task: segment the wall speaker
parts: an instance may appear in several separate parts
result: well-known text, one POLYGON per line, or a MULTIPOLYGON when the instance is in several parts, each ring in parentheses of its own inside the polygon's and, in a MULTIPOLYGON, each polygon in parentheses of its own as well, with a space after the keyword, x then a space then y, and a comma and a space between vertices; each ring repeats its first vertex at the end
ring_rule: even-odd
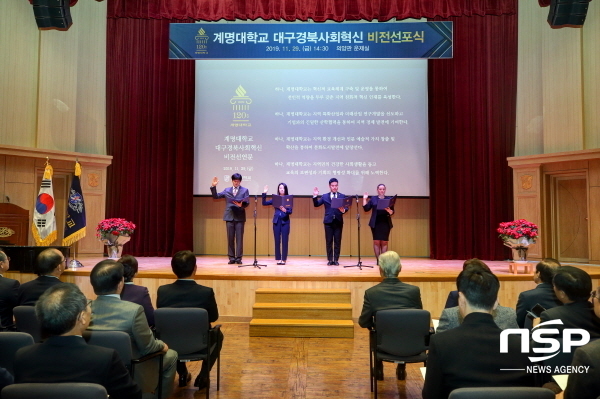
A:
POLYGON ((33 0, 33 9, 36 22, 39 29, 50 29, 67 30, 72 24, 72 18, 70 12, 70 0, 33 0))
POLYGON ((554 27, 572 26, 577 27, 583 25, 585 21, 589 4, 589 0, 551 0, 550 8, 548 18, 547 20, 551 27, 556 28, 554 27))

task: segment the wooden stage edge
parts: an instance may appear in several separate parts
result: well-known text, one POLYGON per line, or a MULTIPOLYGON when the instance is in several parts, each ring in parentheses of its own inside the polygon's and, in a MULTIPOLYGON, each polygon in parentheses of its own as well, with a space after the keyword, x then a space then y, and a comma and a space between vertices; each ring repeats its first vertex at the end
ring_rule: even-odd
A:
MULTIPOLYGON (((197 256, 197 267, 196 280, 243 280, 266 281, 311 281, 378 282, 382 280, 374 257, 361 257, 363 267, 343 267, 357 265, 358 257, 340 257, 340 266, 326 266, 327 260, 323 257, 289 257, 286 265, 277 265, 273 257, 259 256, 257 260, 260 267, 231 265, 227 264, 228 260, 226 256, 197 256)), ((434 260, 427 258, 401 258, 402 269, 400 275, 401 281, 412 282, 454 282, 458 274, 462 269, 463 260, 434 260)), ((137 278, 153 278, 164 279, 174 278, 168 257, 138 257, 139 271, 137 278)), ((518 274, 514 274, 509 271, 510 261, 484 261, 501 281, 531 281, 533 274, 526 274, 522 266, 518 266, 518 274)), ((88 276, 93 266, 105 258, 99 257, 78 257, 77 259, 83 264, 83 268, 65 270, 64 275, 88 276)), ((594 279, 600 278, 600 265, 564 263, 585 269, 594 279)), ((245 258, 242 265, 253 265, 254 258, 245 258)), ((534 266, 538 261, 530 261, 534 266)))
MULTIPOLYGON (((374 257, 362 257, 363 265, 370 265, 374 268, 346 267, 357 263, 358 257, 340 257, 340 266, 327 266, 325 257, 294 256, 289 258, 285 266, 277 265, 273 257, 257 256, 258 263, 268 265, 260 268, 229 265, 226 256, 205 256, 197 257, 198 268, 195 278, 199 283, 213 288, 219 308, 219 322, 248 322, 252 317, 256 290, 260 288, 277 289, 347 289, 351 291, 352 316, 355 321, 361 313, 365 290, 379 283, 381 279, 374 257)), ((456 289, 455 280, 462 268, 463 260, 434 260, 427 258, 402 258, 401 281, 419 286, 424 309, 429 310, 433 318, 439 317, 444 307, 448 292, 456 289)), ((509 273, 509 261, 485 261, 501 282, 499 301, 502 305, 515 308, 519 293, 535 287, 532 274, 524 274, 523 266, 519 267, 519 274, 509 273)), ((148 288, 152 302, 156 306, 156 292, 161 285, 172 283, 176 279, 170 268, 170 257, 138 257, 139 272, 133 282, 148 288)), ((77 284, 89 299, 96 298, 88 277, 94 265, 105 258, 97 257, 78 257, 85 267, 77 269, 67 269, 61 276, 62 281, 77 284)), ((587 271, 592 277, 594 286, 600 285, 600 267, 596 265, 575 265, 587 271)), ((4 276, 17 279, 22 283, 34 279, 35 275, 10 271, 4 276)), ((252 265, 253 257, 246 257, 243 264, 252 265)))

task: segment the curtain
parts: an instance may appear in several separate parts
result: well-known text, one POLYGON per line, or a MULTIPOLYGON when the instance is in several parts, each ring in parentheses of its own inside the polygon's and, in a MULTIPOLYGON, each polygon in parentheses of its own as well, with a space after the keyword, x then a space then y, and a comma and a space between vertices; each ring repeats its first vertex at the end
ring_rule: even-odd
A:
POLYGON ((408 18, 426 18, 460 16, 516 14, 517 0, 307 0, 303 1, 295 0, 109 0, 108 5, 108 16, 112 18, 153 18, 209 20, 214 21, 222 19, 229 20, 253 20, 258 18, 290 21, 311 19, 319 22, 327 20, 339 21, 360 19, 386 21, 393 18, 403 19, 408 18))
POLYGON ((516 111, 517 27, 517 16, 467 17, 450 18, 454 23, 454 58, 450 60, 429 60, 430 189, 430 256, 435 259, 468 259, 474 257, 490 260, 506 259, 510 252, 502 243, 495 230, 500 222, 513 220, 512 171, 508 166, 506 158, 514 155, 516 111))
POLYGON ((107 148, 114 161, 108 171, 108 193, 107 217, 122 217, 135 223, 138 228, 125 250, 139 256, 170 256, 178 250, 191 249, 193 245, 192 211, 194 95, 194 62, 168 60, 168 20, 108 19, 107 64, 107 148))
POLYGON ((171 256, 175 251, 193 248, 193 195, 192 191, 194 100, 194 62, 168 59, 168 23, 196 20, 243 19, 326 20, 387 19, 412 17, 454 20, 454 60, 433 60, 429 62, 431 211, 431 257, 438 259, 464 259, 476 256, 485 259, 501 259, 509 255, 494 232, 497 224, 512 218, 512 176, 505 158, 513 154, 516 98, 516 16, 517 0, 353 0, 202 0, 108 0, 107 113, 107 141, 109 154, 115 158, 108 172, 107 217, 125 217, 139 226, 126 251, 139 256, 171 256))

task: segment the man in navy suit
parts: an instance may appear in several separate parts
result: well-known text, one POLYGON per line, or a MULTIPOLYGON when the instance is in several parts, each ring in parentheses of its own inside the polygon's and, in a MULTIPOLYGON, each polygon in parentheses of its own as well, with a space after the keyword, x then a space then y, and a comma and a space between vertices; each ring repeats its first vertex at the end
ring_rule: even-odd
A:
POLYGON ((343 207, 337 208, 331 208, 332 198, 345 198, 344 194, 338 192, 338 180, 332 177, 329 182, 330 193, 324 194, 318 199, 319 191, 316 186, 313 191, 313 203, 314 207, 325 206, 324 223, 326 242, 326 249, 328 261, 327 265, 339 265, 338 259, 340 254, 343 225, 343 215, 348 209, 343 207))
POLYGON ((523 292, 519 295, 516 307, 517 323, 521 329, 525 326, 527 312, 533 309, 537 304, 541 305, 544 309, 550 309, 563 304, 558 299, 554 291, 552 282, 557 270, 561 265, 557 260, 551 258, 547 258, 537 264, 535 273, 533 278, 537 285, 534 289, 528 290, 523 292))
POLYGON ((246 200, 249 195, 249 190, 241 186, 242 176, 238 173, 234 173, 231 177, 232 183, 232 187, 227 188, 218 194, 216 188, 219 181, 217 177, 214 177, 210 189, 214 199, 226 198, 226 205, 223 218, 226 222, 227 232, 229 264, 242 264, 243 248, 243 237, 246 218, 245 209, 250 203, 246 200))
POLYGON ((39 297, 49 288, 54 285, 62 283, 59 278, 62 273, 65 269, 65 256, 57 249, 51 248, 43 251, 37 256, 36 263, 36 273, 40 276, 33 280, 25 283, 20 286, 18 292, 18 297, 19 305, 24 306, 34 306, 39 297))
POLYGON ((526 372, 526 367, 531 365, 527 353, 521 353, 520 338, 515 335, 509 335, 507 339, 507 353, 500 353, 500 336, 502 331, 494 322, 492 313, 497 304, 497 298, 500 284, 496 276, 482 269, 468 268, 460 273, 457 279, 459 295, 459 310, 464 319, 460 326, 431 336, 424 384, 422 394, 423 399, 447 399, 453 389, 471 387, 500 387, 535 386, 535 374, 526 372))
POLYGON ((36 302, 36 311, 42 330, 50 337, 42 343, 21 348, 17 351, 14 363, 15 383, 40 383, 83 382, 100 384, 105 387, 111 399, 134 399, 142 397, 142 391, 130 375, 117 352, 112 349, 87 344, 82 335, 88 326, 92 315, 88 301, 76 285, 67 283, 50 287, 36 302))
POLYGON ((18 289, 21 284, 17 280, 4 277, 3 275, 9 268, 9 264, 10 260, 4 252, 0 250, 0 328, 1 331, 8 330, 14 330, 13 309, 18 304, 18 289))
MULTIPOLYGON (((178 278, 174 283, 161 286, 158 288, 157 299, 157 308, 167 307, 178 308, 200 308, 204 309, 208 312, 209 322, 214 322, 218 319, 219 315, 218 309, 213 289, 196 283, 194 276, 197 269, 195 256, 190 250, 177 252, 173 257, 171 263, 172 269, 174 273, 178 278)), ((223 336, 219 329, 220 337, 218 337, 214 334, 210 336, 211 342, 219 342, 211 354, 210 365, 210 370, 217 359, 222 346, 223 336)), ((179 376, 179 386, 186 386, 191 377, 188 373, 185 363, 178 362, 177 369, 179 376)), ((203 362, 201 370, 196 380, 194 385, 202 389, 206 386, 207 382, 204 376, 207 375, 206 371, 207 363, 203 362)))

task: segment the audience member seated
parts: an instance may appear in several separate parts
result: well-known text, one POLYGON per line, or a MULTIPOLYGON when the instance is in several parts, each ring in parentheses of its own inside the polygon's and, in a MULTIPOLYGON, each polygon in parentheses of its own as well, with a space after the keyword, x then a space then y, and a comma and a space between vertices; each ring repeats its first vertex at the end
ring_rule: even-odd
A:
POLYGON ((124 255, 117 261, 124 265, 124 275, 125 283, 122 291, 120 295, 121 299, 124 300, 139 304, 144 308, 145 315, 149 325, 152 329, 154 326, 154 308, 152 304, 148 289, 143 286, 135 285, 133 282, 133 278, 138 274, 138 261, 133 255, 124 255))
POLYGON ((592 281, 589 274, 583 270, 572 266, 561 266, 557 270, 553 280, 554 292, 563 305, 549 309, 541 313, 540 318, 541 323, 552 320, 558 319, 562 321, 562 325, 552 325, 547 328, 558 329, 562 333, 562 329, 571 328, 579 328, 587 330, 590 334, 591 339, 600 338, 600 318, 594 314, 593 305, 588 301, 592 287, 592 281))
POLYGON ((537 264, 535 273, 533 279, 537 286, 533 289, 520 293, 516 307, 517 323, 520 328, 524 328, 528 310, 530 312, 537 303, 547 310, 563 304, 557 298, 553 288, 552 282, 560 263, 556 260, 551 258, 547 258, 537 264))
MULTIPOLYGON (((128 301, 121 300, 120 296, 124 283, 124 266, 120 263, 110 259, 99 262, 92 270, 90 276, 91 284, 97 297, 92 303, 92 321, 89 330, 117 331, 127 332, 131 338, 134 357, 141 357, 161 350, 165 353, 163 363, 162 398, 168 398, 172 391, 177 359, 177 353, 169 348, 164 342, 155 339, 146 319, 142 306, 128 301)), ((137 366, 135 370, 135 378, 144 391, 148 390, 156 391, 157 367, 150 361, 137 366)))
MULTIPOLYGON (((373 328, 373 318, 377 311, 389 309, 423 309, 419 287, 401 282, 398 276, 401 270, 400 256, 394 251, 388 251, 380 255, 379 260, 379 270, 383 281, 365 291, 362 311, 358 321, 359 325, 364 328, 373 328)), ((382 362, 378 362, 375 366, 375 372, 378 380, 383 380, 383 366, 382 362)))
MULTIPOLYGON (((444 308, 452 308, 458 306, 458 291, 454 290, 449 292, 444 308)), ((463 263, 462 269, 465 270, 465 268, 472 265, 476 265, 481 267, 485 269, 491 273, 491 271, 487 265, 481 260, 476 258, 471 259, 467 260, 463 263)))
POLYGON ((424 385, 422 395, 423 399, 447 399, 452 390, 467 387, 492 387, 535 386, 534 375, 526 373, 526 367, 531 364, 526 354, 521 353, 520 338, 514 335, 508 335, 508 353, 500 353, 499 346, 501 330, 493 321, 492 312, 497 303, 499 284, 497 277, 491 273, 475 268, 467 268, 459 274, 457 282, 459 294, 459 308, 464 320, 460 326, 444 332, 434 334, 431 338, 424 385))
MULTIPOLYGON (((171 265, 173 272, 178 278, 174 283, 165 285, 158 288, 157 299, 157 308, 169 307, 174 308, 201 308, 207 310, 210 323, 215 322, 219 316, 218 309, 213 289, 196 283, 194 279, 197 268, 195 255, 191 251, 187 250, 176 253, 171 260, 171 265)), ((177 370, 179 375, 179 386, 186 386, 192 377, 187 370, 185 363, 178 362, 177 370)), ((207 380, 201 377, 205 375, 207 364, 203 362, 201 371, 194 383, 200 390, 205 388, 207 384, 207 380)), ((209 371, 211 370, 221 350, 223 338, 223 334, 219 331, 221 345, 215 348, 211 354, 209 371)), ((214 334, 210 336, 211 342, 217 342, 218 336, 214 334)))
POLYGON ((83 382, 99 384, 105 387, 111 399, 128 399, 142 398, 141 390, 131 377, 128 371, 115 350, 87 344, 82 336, 90 321, 91 313, 88 301, 76 285, 67 283, 51 287, 40 297, 36 304, 36 313, 43 331, 49 338, 43 342, 19 349, 16 354, 14 365, 15 383, 40 383, 83 382))
POLYGON ((9 268, 9 264, 10 260, 4 252, 0 250, 0 331, 12 331, 15 329, 13 315, 13 309, 18 303, 18 289, 20 284, 17 280, 4 277, 3 275, 9 268))
POLYGON ((18 304, 22 306, 33 306, 41 295, 49 288, 55 285, 62 283, 59 278, 62 273, 65 269, 65 258, 59 250, 52 248, 43 251, 37 256, 36 263, 36 273, 39 277, 31 281, 22 284, 18 290, 18 304))
MULTIPOLYGON (((589 367, 586 373, 573 373, 569 375, 567 387, 563 397, 566 399, 596 399, 600 394, 600 340, 595 340, 575 350, 572 366, 585 366, 589 367)), ((592 294, 592 302, 595 315, 600 318, 600 286, 592 294)))
POLYGON ((0 394, 2 390, 2 389, 7 386, 14 383, 14 379, 12 375, 9 371, 4 368, 0 368, 0 394))

